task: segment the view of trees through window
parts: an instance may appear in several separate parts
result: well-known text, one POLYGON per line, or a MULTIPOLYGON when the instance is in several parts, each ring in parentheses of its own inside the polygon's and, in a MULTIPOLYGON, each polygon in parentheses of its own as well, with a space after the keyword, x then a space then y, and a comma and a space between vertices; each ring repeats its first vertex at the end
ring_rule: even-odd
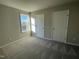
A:
POLYGON ((23 32, 27 32, 29 29, 29 16, 28 15, 20 14, 20 18, 21 24, 21 31, 23 32))

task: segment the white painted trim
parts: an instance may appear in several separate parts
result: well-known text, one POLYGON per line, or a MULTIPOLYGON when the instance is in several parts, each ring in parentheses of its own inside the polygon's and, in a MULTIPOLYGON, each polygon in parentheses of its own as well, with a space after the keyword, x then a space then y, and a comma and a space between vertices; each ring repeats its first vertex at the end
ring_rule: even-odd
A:
MULTIPOLYGON (((11 45, 17 42, 17 41, 23 40, 25 37, 22 37, 22 38, 16 40, 16 41, 11 42, 1 46, 0 48, 4 48, 4 47, 11 45)), ((31 36, 28 36, 28 37, 31 37, 31 36)), ((26 36, 27 37, 27 36, 26 36)))

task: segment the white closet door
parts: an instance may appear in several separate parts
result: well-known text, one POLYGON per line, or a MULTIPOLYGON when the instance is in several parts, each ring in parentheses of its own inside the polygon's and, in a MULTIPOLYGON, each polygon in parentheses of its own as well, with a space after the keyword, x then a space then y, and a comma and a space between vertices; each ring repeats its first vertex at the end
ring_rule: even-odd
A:
POLYGON ((68 21, 69 14, 69 10, 65 10, 61 11, 53 12, 52 17, 52 36, 53 40, 62 42, 66 42, 67 34, 68 21))
POLYGON ((35 24, 36 36, 40 38, 44 38, 44 15, 42 14, 38 15, 33 16, 35 17, 35 24))

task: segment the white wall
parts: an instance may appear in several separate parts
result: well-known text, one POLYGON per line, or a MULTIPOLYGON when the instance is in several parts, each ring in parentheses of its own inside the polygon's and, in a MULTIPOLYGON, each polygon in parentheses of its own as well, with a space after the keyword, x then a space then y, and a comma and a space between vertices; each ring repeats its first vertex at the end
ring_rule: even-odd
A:
POLYGON ((45 31, 44 29, 45 33, 44 31, 45 35, 45 37, 50 38, 51 38, 51 28, 52 22, 51 24, 52 20, 52 15, 51 17, 52 12, 61 10, 65 10, 69 9, 69 19, 68 32, 68 36, 67 34, 68 38, 67 36, 67 42, 72 43, 79 44, 79 26, 78 28, 79 22, 79 2, 72 2, 74 3, 70 3, 58 6, 54 7, 41 10, 33 12, 32 11, 32 15, 35 14, 44 14, 45 16, 44 20, 45 20, 44 24, 45 28, 44 26, 45 31))
MULTIPOLYGON (((0 47, 7 44, 8 43, 15 41, 23 37, 28 36, 29 36, 29 32, 27 33, 22 33, 20 30, 20 20, 19 15, 20 13, 24 13, 24 12, 25 11, 20 11, 16 9, 12 8, 6 6, 0 5, 0 47)), ((26 11, 25 13, 28 14, 26 11)))

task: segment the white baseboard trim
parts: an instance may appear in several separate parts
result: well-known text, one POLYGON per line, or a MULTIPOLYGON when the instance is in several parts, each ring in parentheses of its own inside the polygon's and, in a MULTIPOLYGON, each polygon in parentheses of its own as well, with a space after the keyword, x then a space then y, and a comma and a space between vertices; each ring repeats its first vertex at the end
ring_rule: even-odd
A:
MULTIPOLYGON (((5 47, 13 44, 25 38, 26 37, 23 37, 21 38, 11 42, 4 45, 0 46, 0 48, 4 48, 5 47)), ((27 37, 32 37, 30 36, 29 36, 27 37)))

